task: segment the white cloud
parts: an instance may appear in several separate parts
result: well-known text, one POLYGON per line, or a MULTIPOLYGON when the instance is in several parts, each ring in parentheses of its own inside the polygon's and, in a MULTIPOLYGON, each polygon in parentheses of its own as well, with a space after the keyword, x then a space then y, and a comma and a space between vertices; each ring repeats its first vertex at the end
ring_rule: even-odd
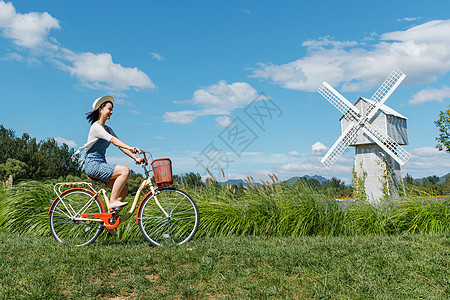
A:
MULTIPOLYGON (((242 179, 252 175, 257 182, 261 178, 265 180, 269 180, 266 174, 276 174, 280 180, 286 180, 292 177, 297 177, 318 175, 328 178, 336 177, 350 184, 352 179, 352 171, 354 164, 354 148, 350 147, 339 158, 331 169, 327 169, 320 161, 324 154, 313 150, 320 149, 327 150, 320 147, 311 147, 310 153, 301 153, 294 151, 287 153, 243 152, 239 158, 234 152, 219 152, 226 155, 229 164, 223 163, 221 165, 226 175, 227 179, 242 179)), ((438 150, 432 147, 423 147, 410 150, 412 157, 402 169, 402 174, 404 177, 408 173, 415 178, 420 178, 433 175, 442 176, 450 172, 450 154, 438 150)), ((200 166, 195 158, 202 158, 202 152, 175 151, 177 152, 165 153, 175 162, 174 165, 178 168, 176 173, 194 171, 199 173, 204 176, 208 176, 206 170, 200 166)), ((210 168, 216 178, 221 178, 221 170, 214 170, 210 168)))
POLYGON ((294 61, 279 65, 260 63, 257 69, 253 70, 252 77, 268 79, 285 88, 306 91, 315 91, 324 80, 335 86, 341 85, 341 91, 366 91, 379 85, 393 69, 397 67, 407 74, 408 83, 422 83, 434 81, 438 74, 444 74, 450 71, 450 20, 436 20, 402 31, 391 32, 383 34, 372 44, 367 44, 354 41, 335 41, 328 37, 321 38, 316 41, 307 41, 303 43, 307 50, 307 55, 294 61))
MULTIPOLYGON (((354 163, 354 151, 352 146, 339 158, 331 169, 326 169, 319 160, 323 157, 323 153, 315 152, 312 146, 312 152, 308 154, 303 154, 308 157, 305 159, 296 160, 281 164, 272 171, 279 176, 286 179, 293 176, 316 175, 320 175, 327 178, 336 177, 344 180, 347 184, 351 183, 352 171, 354 163)), ((410 150, 412 157, 402 169, 402 174, 404 177, 408 173, 414 178, 420 178, 433 175, 442 176, 448 174, 450 169, 450 154, 432 147, 423 147, 410 150)))
POLYGON ((345 154, 341 156, 335 164, 332 169, 327 169, 320 161, 323 155, 318 155, 313 153, 307 154, 307 159, 303 160, 293 161, 289 163, 278 166, 280 167, 275 168, 274 173, 283 178, 288 178, 296 176, 315 175, 320 175, 328 178, 335 177, 342 179, 346 181, 346 183, 350 183, 350 179, 352 175, 352 170, 354 162, 354 157, 350 154, 345 154))
POLYGON ((228 85, 223 79, 216 84, 195 91, 192 100, 195 105, 202 107, 207 114, 228 114, 235 109, 248 104, 256 98, 256 90, 247 83, 243 82, 236 82, 228 85))
POLYGON ((43 13, 32 12, 25 14, 17 13, 12 3, 5 3, 4 1, 0 1, 0 28, 3 36, 12 39, 15 45, 30 48, 35 48, 41 46, 48 41, 47 38, 48 34, 51 29, 60 29, 59 22, 49 14, 45 12, 43 13))
POLYGON ((320 142, 317 142, 311 146, 311 152, 302 154, 295 151, 297 155, 287 155, 290 156, 289 162, 280 164, 272 171, 281 178, 289 179, 290 177, 299 176, 299 177, 307 175, 320 175, 327 178, 336 177, 342 179, 347 183, 350 183, 352 174, 352 170, 354 162, 354 156, 351 150, 345 152, 336 162, 332 169, 327 169, 320 161, 324 155, 328 148, 320 142), (300 157, 293 160, 292 157, 300 157))
POLYGON ((405 31, 398 31, 394 32, 386 33, 381 36, 381 39, 386 40, 399 41, 403 42, 412 41, 419 43, 425 42, 428 43, 436 43, 441 44, 450 42, 450 37, 448 33, 450 29, 450 20, 434 20, 411 28, 405 31))
POLYGON ((220 116, 215 119, 218 124, 219 127, 227 127, 231 125, 232 123, 232 122, 229 116, 220 116))
POLYGON ((144 89, 149 88, 153 89, 155 86, 148 76, 142 71, 136 68, 127 68, 113 62, 112 57, 109 53, 96 54, 85 52, 85 53, 70 55, 65 58, 72 62, 72 66, 66 66, 67 70, 74 76, 80 79, 86 86, 97 89, 125 90, 131 88, 144 89))
POLYGON ((24 57, 21 55, 17 53, 8 53, 4 57, 0 58, 5 61, 17 61, 22 62, 24 61, 24 57))
POLYGON ((195 111, 178 111, 176 112, 165 112, 163 116, 163 121, 166 122, 182 124, 189 124, 193 122, 196 118, 197 117, 195 111))
POLYGON ((299 152, 294 150, 295 151, 291 151, 287 153, 288 156, 299 157, 301 156, 299 152))
POLYGON ((450 154, 444 151, 440 151, 436 148, 432 147, 420 147, 422 148, 417 148, 410 151, 412 157, 404 167, 402 172, 404 177, 408 173, 414 178, 420 178, 433 175, 442 176, 448 174, 450 169, 450 154))
POLYGON ((157 60, 159 61, 163 61, 165 58, 161 55, 155 52, 149 52, 149 53, 152 57, 152 58, 157 60))
POLYGON ((410 99, 408 103, 413 105, 426 103, 427 102, 437 101, 438 102, 443 103, 443 99, 448 98, 450 98, 450 87, 445 87, 441 89, 438 89, 429 88, 422 90, 415 94, 411 100, 410 99))
POLYGON ((358 46, 359 44, 358 42, 354 41, 337 41, 333 40, 329 35, 318 40, 310 40, 303 42, 302 46, 309 47, 307 48, 311 50, 314 49, 321 49, 324 47, 329 47, 336 49, 340 49, 349 47, 358 46))
POLYGON ((421 18, 413 17, 406 17, 402 18, 396 20, 400 22, 403 21, 409 22, 414 21, 418 19, 419 19, 421 18))
MULTIPOLYGON (((350 147, 339 158, 331 169, 327 169, 320 161, 324 154, 315 150, 320 149, 321 151, 328 150, 318 145, 321 143, 314 143, 317 147, 311 146, 311 152, 307 153, 301 153, 294 151, 287 153, 243 152, 239 158, 232 152, 224 152, 230 164, 221 164, 227 178, 237 179, 252 176, 257 180, 260 178, 268 179, 267 174, 276 174, 280 180, 286 180, 295 176, 299 177, 307 175, 318 175, 328 178, 336 177, 343 180, 350 185, 352 178, 352 171, 354 164, 354 148, 350 147)), ((432 147, 423 147, 410 150, 412 157, 402 170, 403 177, 408 173, 415 178, 420 178, 433 175, 443 176, 450 172, 450 154, 436 149, 432 147)), ((177 172, 185 172, 192 171, 193 165, 196 169, 193 171, 199 172, 203 175, 207 175, 206 170, 200 167, 195 159, 201 157, 201 152, 178 152, 174 153, 170 153, 170 157, 177 161, 175 164, 179 168, 177 172)), ((214 176, 220 177, 221 171, 210 169, 214 176)))
POLYGON ((130 113, 134 115, 139 115, 142 113, 140 111, 136 110, 129 110, 130 113))
POLYGON ((54 137, 54 139, 57 143, 61 144, 65 144, 70 147, 75 148, 78 146, 73 140, 68 140, 62 137, 54 137))
MULTIPOLYGON (((438 155, 442 155, 443 158, 445 156, 441 154, 443 154, 446 152, 439 151, 437 148, 433 147, 420 147, 422 148, 417 148, 412 150, 411 153, 413 156, 414 157, 429 157, 438 155)), ((448 158, 450 161, 450 156, 448 158)))
POLYGON ((24 62, 30 65, 41 65, 41 63, 37 58, 30 56, 25 57, 15 52, 10 52, 1 58, 1 60, 8 61, 13 61, 24 62))
POLYGON ((311 148, 312 148, 312 152, 320 152, 322 153, 327 151, 328 149, 325 145, 319 142, 315 142, 317 143, 313 144, 311 148))
POLYGON ((109 90, 114 92, 126 90, 131 88, 140 89, 152 89, 156 86, 144 72, 135 67, 124 67, 118 63, 114 63, 111 54, 107 53, 96 54, 87 52, 77 54, 71 50, 61 47, 55 39, 49 36, 51 29, 60 29, 59 21, 46 12, 42 13, 36 12, 32 12, 25 14, 17 13, 12 3, 6 3, 0 0, 0 31, 2 36, 13 41, 14 44, 18 47, 17 51, 22 53, 9 53, 3 58, 9 60, 21 61, 34 64, 39 62, 38 57, 42 57, 50 61, 63 70, 70 72, 71 75, 77 78, 86 86, 93 89, 109 90), (31 49, 30 53, 26 54, 22 52, 25 49, 31 49), (25 54, 30 57, 24 57, 25 54))
POLYGON ((181 102, 184 104, 188 103, 196 106, 200 109, 194 110, 189 110, 173 112, 166 112, 163 116, 164 122, 172 122, 182 124, 192 123, 198 116, 217 115, 229 115, 234 110, 245 106, 253 101, 257 95, 256 91, 250 84, 243 82, 237 82, 229 84, 222 80, 217 83, 200 89, 195 91, 191 100, 181 102))

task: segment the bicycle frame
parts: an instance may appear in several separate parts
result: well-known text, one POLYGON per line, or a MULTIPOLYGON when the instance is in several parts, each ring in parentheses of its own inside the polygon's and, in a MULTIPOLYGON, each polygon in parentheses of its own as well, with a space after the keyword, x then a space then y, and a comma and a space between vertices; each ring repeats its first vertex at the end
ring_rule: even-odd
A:
MULTIPOLYGON (((144 152, 144 162, 143 166, 146 176, 135 195, 134 200, 127 214, 114 213, 105 213, 85 214, 86 209, 91 205, 95 198, 99 199, 104 211, 105 211, 104 202, 108 208, 109 204, 109 199, 105 189, 96 190, 90 182, 77 182, 59 183, 55 184, 54 188, 57 198, 61 199, 60 195, 68 190, 62 192, 62 188, 66 186, 74 186, 87 185, 94 194, 91 198, 79 211, 75 211, 69 204, 67 206, 63 201, 62 203, 68 213, 70 213, 69 218, 74 221, 85 221, 104 222, 106 229, 113 229, 117 227, 119 223, 128 220, 136 210, 141 194, 145 187, 150 186, 150 191, 142 199, 140 203, 150 194, 155 194, 157 189, 155 188, 149 175, 150 171, 147 170, 148 161, 144 152), (110 219, 114 216, 114 224, 110 224, 110 219), (103 195, 103 201, 99 195, 103 195)), ((154 200, 159 209, 163 212, 166 217, 170 216, 161 205, 158 200, 156 194, 154 200)), ((138 214, 139 210, 137 210, 136 217, 136 222, 138 225, 138 214)), ((55 202, 54 200, 49 210, 49 214, 55 202)))

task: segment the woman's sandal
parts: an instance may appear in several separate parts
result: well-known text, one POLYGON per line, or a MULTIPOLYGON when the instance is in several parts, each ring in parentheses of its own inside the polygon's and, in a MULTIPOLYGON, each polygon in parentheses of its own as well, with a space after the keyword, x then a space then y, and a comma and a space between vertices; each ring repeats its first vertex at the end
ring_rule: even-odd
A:
POLYGON ((109 202, 108 208, 111 209, 121 208, 129 204, 127 203, 129 202, 114 201, 116 202, 110 203, 109 202))

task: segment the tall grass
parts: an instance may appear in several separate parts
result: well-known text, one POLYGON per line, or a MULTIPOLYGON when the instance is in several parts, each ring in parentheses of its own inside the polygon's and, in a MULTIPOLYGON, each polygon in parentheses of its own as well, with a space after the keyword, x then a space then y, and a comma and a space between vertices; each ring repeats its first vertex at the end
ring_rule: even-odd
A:
POLYGON ((354 235, 377 234, 396 234, 404 232, 424 233, 441 232, 450 232, 450 199, 435 200, 411 199, 399 199, 377 205, 373 205, 367 202, 342 202, 331 200, 333 195, 320 195, 317 190, 307 185, 301 184, 291 186, 282 182, 260 187, 254 186, 247 188, 244 195, 238 195, 231 189, 219 189, 212 187, 200 190, 190 191, 198 203, 201 216, 199 236, 246 235, 295 236, 312 235, 354 235))
MULTIPOLYGON (((276 182, 259 187, 255 186, 247 187, 243 194, 229 186, 224 188, 211 184, 199 189, 186 190, 198 204, 201 220, 196 237, 211 237, 241 235, 266 236, 327 236, 410 233, 450 233, 450 199, 432 200, 426 198, 400 199, 376 205, 365 202, 342 202, 331 200, 333 195, 321 195, 312 187, 303 184, 290 185, 276 182)), ((50 235, 48 220, 49 199, 54 199, 53 182, 26 181, 15 185, 10 189, 2 190, 0 194, 0 231, 4 231, 42 236, 50 235)), ((121 239, 141 239, 141 234, 133 216, 129 221, 120 225, 117 230, 121 239)), ((127 201, 133 201, 130 195, 127 201)))
POLYGON ((23 181, 10 188, 6 189, 0 191, 0 231, 6 231, 16 233, 43 235, 47 235, 50 233, 49 226, 48 214, 50 199, 55 199, 53 188, 53 183, 49 181, 23 181))

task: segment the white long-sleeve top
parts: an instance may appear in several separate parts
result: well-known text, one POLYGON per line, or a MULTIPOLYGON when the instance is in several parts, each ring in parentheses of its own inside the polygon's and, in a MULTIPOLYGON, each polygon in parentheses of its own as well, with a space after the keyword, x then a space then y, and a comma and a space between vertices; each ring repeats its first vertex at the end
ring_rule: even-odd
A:
POLYGON ((98 122, 94 122, 90 128, 90 130, 88 136, 87 142, 74 153, 73 156, 79 153, 83 150, 89 151, 88 150, 100 139, 104 139, 108 141, 110 141, 113 137, 117 137, 114 131, 109 127, 105 125, 105 127, 101 126, 98 122), (107 127, 108 131, 106 129, 107 127), (110 133, 107 132, 109 131, 110 133))

